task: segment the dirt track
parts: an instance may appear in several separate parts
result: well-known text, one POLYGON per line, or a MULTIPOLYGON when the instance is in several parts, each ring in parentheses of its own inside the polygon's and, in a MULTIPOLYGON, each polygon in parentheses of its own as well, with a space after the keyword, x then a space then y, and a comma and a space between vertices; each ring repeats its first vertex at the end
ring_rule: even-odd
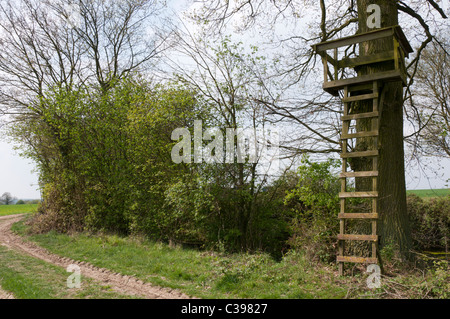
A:
MULTIPOLYGON (((114 273, 106 269, 96 267, 88 263, 75 261, 68 258, 57 256, 38 246, 33 243, 23 241, 22 238, 12 233, 10 229, 12 224, 23 218, 23 215, 12 215, 8 216, 0 216, 0 244, 9 248, 32 256, 38 258, 55 265, 66 268, 71 264, 75 264, 79 266, 81 270, 81 275, 92 278, 101 284, 108 285, 116 291, 123 294, 139 296, 149 299, 186 299, 191 297, 174 290, 158 287, 149 284, 130 276, 124 276, 118 273, 114 273)), ((0 289, 0 299, 11 298, 13 297, 0 289)))

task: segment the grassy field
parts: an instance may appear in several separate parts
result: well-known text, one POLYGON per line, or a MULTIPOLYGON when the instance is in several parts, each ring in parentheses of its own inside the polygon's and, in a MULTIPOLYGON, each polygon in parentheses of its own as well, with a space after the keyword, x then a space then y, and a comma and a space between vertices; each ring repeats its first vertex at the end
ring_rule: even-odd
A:
MULTIPOLYGON (((126 275, 130 275, 159 286, 178 289, 187 294, 202 298, 298 299, 385 298, 398 298, 449 297, 448 292, 450 288, 447 271, 436 272, 432 270, 426 274, 422 271, 398 273, 382 278, 382 287, 375 289, 368 288, 366 281, 369 275, 363 270, 353 269, 353 276, 338 277, 336 263, 328 265, 311 261, 302 254, 294 252, 284 256, 281 261, 276 261, 266 254, 231 254, 174 247, 165 244, 134 237, 121 237, 114 235, 90 235, 86 234, 66 235, 53 232, 30 236, 26 235, 27 226, 21 222, 13 226, 14 231, 48 249, 50 252, 76 260, 88 262, 96 266, 126 275)), ((385 268, 389 268, 389 258, 382 256, 387 263, 385 268)))
POLYGON ((424 189, 422 190, 409 190, 408 189, 407 194, 414 194, 422 198, 429 198, 438 197, 442 197, 450 195, 450 189, 424 189))
POLYGON ((38 204, 24 204, 20 205, 0 205, 0 216, 16 214, 27 213, 35 212, 38 206, 38 204))

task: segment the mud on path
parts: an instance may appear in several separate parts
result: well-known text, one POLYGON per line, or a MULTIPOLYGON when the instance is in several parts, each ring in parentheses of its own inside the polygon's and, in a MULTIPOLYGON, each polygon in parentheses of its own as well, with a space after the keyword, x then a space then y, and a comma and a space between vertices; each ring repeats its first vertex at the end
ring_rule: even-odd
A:
MULTIPOLYGON (((138 296, 148 299, 187 299, 191 297, 175 290, 165 288, 157 287, 131 276, 125 276, 118 273, 114 273, 109 270, 103 268, 99 268, 85 262, 81 262, 73 260, 53 254, 33 243, 24 241, 20 236, 14 234, 10 229, 12 224, 22 219, 24 215, 11 215, 7 216, 0 216, 0 244, 9 248, 32 256, 58 266, 66 268, 71 264, 79 265, 81 271, 81 275, 91 278, 102 284, 110 286, 114 290, 123 294, 138 296)), ((13 298, 9 295, 0 289, 0 299, 5 298, 13 298)))
POLYGON ((0 288, 0 299, 14 299, 14 297, 10 294, 6 292, 0 288))

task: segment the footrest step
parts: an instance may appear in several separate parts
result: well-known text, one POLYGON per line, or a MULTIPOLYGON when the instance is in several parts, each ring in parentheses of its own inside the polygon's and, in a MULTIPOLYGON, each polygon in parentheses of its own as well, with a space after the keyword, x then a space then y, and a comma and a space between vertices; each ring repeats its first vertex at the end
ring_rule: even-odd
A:
POLYGON ((342 100, 344 103, 349 102, 365 100, 370 99, 377 98, 379 97, 378 93, 374 93, 370 94, 367 94, 352 96, 344 98, 342 100))
POLYGON ((350 234, 338 234, 337 236, 338 240, 352 240, 371 241, 376 241, 378 240, 378 236, 376 235, 368 235, 350 234))
POLYGON ((337 256, 337 262, 344 262, 363 263, 376 264, 378 263, 378 259, 376 258, 358 257, 350 256, 337 256))
POLYGON ((356 172, 348 172, 342 173, 340 174, 340 178, 355 177, 377 177, 378 175, 378 171, 358 171, 356 172))
POLYGON ((355 152, 345 153, 341 153, 341 158, 346 158, 365 157, 371 157, 378 156, 378 150, 371 150, 367 151, 355 152))
POLYGON ((341 140, 346 139, 358 138, 367 137, 371 137, 378 136, 378 131, 365 131, 361 132, 348 134, 342 134, 341 136, 341 140))
POLYGON ((339 219, 378 219, 378 214, 376 213, 341 213, 337 215, 339 219))
POLYGON ((371 191, 367 192, 343 192, 339 193, 339 198, 374 198, 378 197, 378 192, 376 191, 371 191))
POLYGON ((368 118, 374 118, 379 116, 378 110, 373 112, 369 112, 346 115, 341 116, 341 120, 344 121, 354 120, 368 118))

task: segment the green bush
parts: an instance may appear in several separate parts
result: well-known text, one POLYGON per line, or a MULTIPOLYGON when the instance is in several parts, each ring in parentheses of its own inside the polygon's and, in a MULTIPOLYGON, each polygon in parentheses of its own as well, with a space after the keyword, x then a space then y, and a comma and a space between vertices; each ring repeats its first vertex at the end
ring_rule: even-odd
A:
POLYGON ((449 251, 450 239, 450 196, 445 197, 433 198, 425 200, 413 194, 407 197, 407 204, 408 214, 410 219, 413 244, 414 249, 419 251, 428 250, 434 250, 449 251))
POLYGON ((338 161, 331 159, 325 162, 319 163, 314 163, 305 158, 298 170, 298 182, 294 189, 290 190, 285 197, 285 205, 291 210, 293 217, 290 223, 291 236, 288 242, 293 249, 301 250, 307 253, 309 257, 328 262, 335 260, 336 248, 336 236, 339 230, 337 219, 337 215, 339 211, 339 200, 338 195, 340 188, 340 182, 338 176, 334 171, 339 165, 338 161))

